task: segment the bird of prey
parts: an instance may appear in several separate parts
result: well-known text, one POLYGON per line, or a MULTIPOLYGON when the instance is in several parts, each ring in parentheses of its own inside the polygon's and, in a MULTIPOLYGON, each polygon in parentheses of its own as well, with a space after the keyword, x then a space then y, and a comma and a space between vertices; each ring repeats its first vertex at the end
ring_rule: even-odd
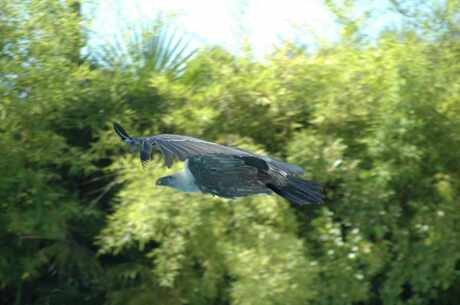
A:
POLYGON ((222 145, 187 136, 168 134, 164 134, 148 137, 130 137, 124 129, 118 124, 114 122, 113 127, 120 138, 134 150, 140 147, 140 158, 143 165, 151 159, 153 147, 157 148, 162 153, 166 167, 171 167, 174 159, 186 162, 183 170, 172 175, 159 178, 155 184, 169 187, 186 192, 198 192, 207 193, 226 198, 232 198, 257 194, 269 194, 276 193, 295 205, 314 204, 322 203, 323 197, 319 183, 307 181, 299 177, 304 172, 302 168, 265 156, 261 156, 234 147, 222 145))

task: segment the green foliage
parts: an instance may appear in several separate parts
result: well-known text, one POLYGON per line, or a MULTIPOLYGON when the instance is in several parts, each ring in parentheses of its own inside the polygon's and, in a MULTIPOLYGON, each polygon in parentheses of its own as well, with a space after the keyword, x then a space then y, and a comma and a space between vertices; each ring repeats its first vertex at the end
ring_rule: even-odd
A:
POLYGON ((459 296, 460 236, 460 81, 459 46, 455 23, 460 11, 452 0, 430 11, 425 9, 410 17, 416 6, 398 7, 409 12, 405 31, 387 31, 369 44, 358 38, 364 23, 352 16, 352 1, 327 1, 345 29, 341 41, 310 54, 288 44, 263 61, 256 61, 248 54, 236 57, 219 48, 203 49, 192 58, 177 56, 174 40, 156 38, 157 49, 186 65, 181 74, 169 64, 160 69, 146 63, 135 43, 131 59, 107 67, 81 58, 80 49, 85 44, 78 1, 0 1, 0 156, 0 303, 5 304, 264 304, 456 304, 459 296), (158 156, 143 170, 136 154, 131 156, 111 129, 112 121, 121 122, 131 134, 146 135, 163 132, 189 134, 286 159, 306 169, 305 177, 323 183, 327 199, 323 206, 294 207, 278 197, 261 195, 231 201, 200 194, 186 194, 155 186, 156 179, 183 166, 166 169, 158 156), (421 24, 431 11, 434 24, 421 24))
POLYGON ((120 33, 115 37, 101 45, 97 45, 92 52, 90 56, 98 65, 113 69, 120 68, 124 70, 131 70, 138 77, 145 77, 155 73, 165 73, 175 76, 179 75, 183 72, 186 62, 194 55, 195 51, 191 48, 190 43, 186 36, 167 24, 162 18, 158 17, 156 21, 146 25, 137 25, 129 27, 127 33, 120 33))
MULTIPOLYGON (((309 259, 305 257, 304 244, 296 235, 295 218, 287 204, 276 201, 273 197, 263 196, 234 201, 215 199, 197 194, 183 194, 170 190, 153 187, 153 182, 167 171, 157 166, 147 172, 140 169, 127 171, 126 168, 139 168, 138 159, 128 158, 114 164, 124 174, 120 177, 127 187, 119 193, 120 203, 99 238, 102 254, 112 253, 120 254, 135 248, 144 252, 158 285, 170 289, 179 287, 185 302, 192 304, 201 304, 208 299, 217 298, 226 286, 225 277, 230 276, 234 282, 228 292, 236 304, 276 304, 287 300, 293 304, 302 304, 313 295, 313 291, 298 289, 308 286, 314 278, 315 269, 310 266, 309 259), (152 243, 159 244, 152 248, 152 243), (154 202, 150 198, 158 198, 154 202)), ((151 163, 161 164, 160 160, 155 160, 151 163)), ((145 287, 148 291, 152 287, 145 287)))

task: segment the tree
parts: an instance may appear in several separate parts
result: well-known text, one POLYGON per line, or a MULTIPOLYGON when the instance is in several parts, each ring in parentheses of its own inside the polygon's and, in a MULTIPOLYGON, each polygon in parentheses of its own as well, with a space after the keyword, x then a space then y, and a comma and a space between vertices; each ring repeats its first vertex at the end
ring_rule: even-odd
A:
MULTIPOLYGON (((80 17, 71 2, 51 1, 3 1, 0 19, 0 173, 0 298, 4 304, 150 304, 159 300, 165 304, 456 304, 459 288, 459 252, 460 121, 458 45, 454 31, 410 27, 382 32, 376 41, 359 40, 363 24, 350 17, 344 7, 335 8, 350 31, 337 42, 309 54, 289 43, 261 63, 249 55, 235 56, 217 47, 201 50, 183 62, 183 71, 158 69, 148 64, 141 53, 112 65, 74 56, 83 39, 80 17), (154 180, 167 172, 158 156, 145 170, 141 168, 137 155, 130 155, 111 128, 113 120, 122 123, 133 134, 181 133, 229 144, 282 158, 306 168, 306 178, 322 181, 327 199, 323 206, 295 207, 273 196, 257 196, 228 201, 200 194, 185 194, 154 187, 154 180)), ((449 21, 456 16, 455 6, 451 6, 449 21)))

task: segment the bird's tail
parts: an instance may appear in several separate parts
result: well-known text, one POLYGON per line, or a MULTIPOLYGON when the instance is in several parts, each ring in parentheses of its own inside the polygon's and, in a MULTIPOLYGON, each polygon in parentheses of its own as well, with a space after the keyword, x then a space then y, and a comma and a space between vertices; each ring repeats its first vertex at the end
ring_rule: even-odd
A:
POLYGON ((271 184, 267 184, 267 187, 280 196, 286 199, 290 202, 297 205, 314 204, 320 204, 323 200, 323 194, 321 193, 321 189, 320 184, 312 181, 307 181, 297 177, 293 176, 288 176, 287 180, 287 184, 282 186, 271 184))

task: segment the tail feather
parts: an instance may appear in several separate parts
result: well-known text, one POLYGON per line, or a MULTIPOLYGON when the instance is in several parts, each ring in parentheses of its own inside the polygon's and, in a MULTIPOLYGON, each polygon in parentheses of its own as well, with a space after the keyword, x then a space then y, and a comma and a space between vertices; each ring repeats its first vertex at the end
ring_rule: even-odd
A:
POLYGON ((307 181, 294 176, 290 176, 286 179, 288 179, 287 184, 282 186, 271 184, 267 184, 267 187, 277 194, 283 197, 292 203, 297 205, 314 204, 320 204, 323 200, 323 196, 321 192, 320 184, 312 181, 307 181))

